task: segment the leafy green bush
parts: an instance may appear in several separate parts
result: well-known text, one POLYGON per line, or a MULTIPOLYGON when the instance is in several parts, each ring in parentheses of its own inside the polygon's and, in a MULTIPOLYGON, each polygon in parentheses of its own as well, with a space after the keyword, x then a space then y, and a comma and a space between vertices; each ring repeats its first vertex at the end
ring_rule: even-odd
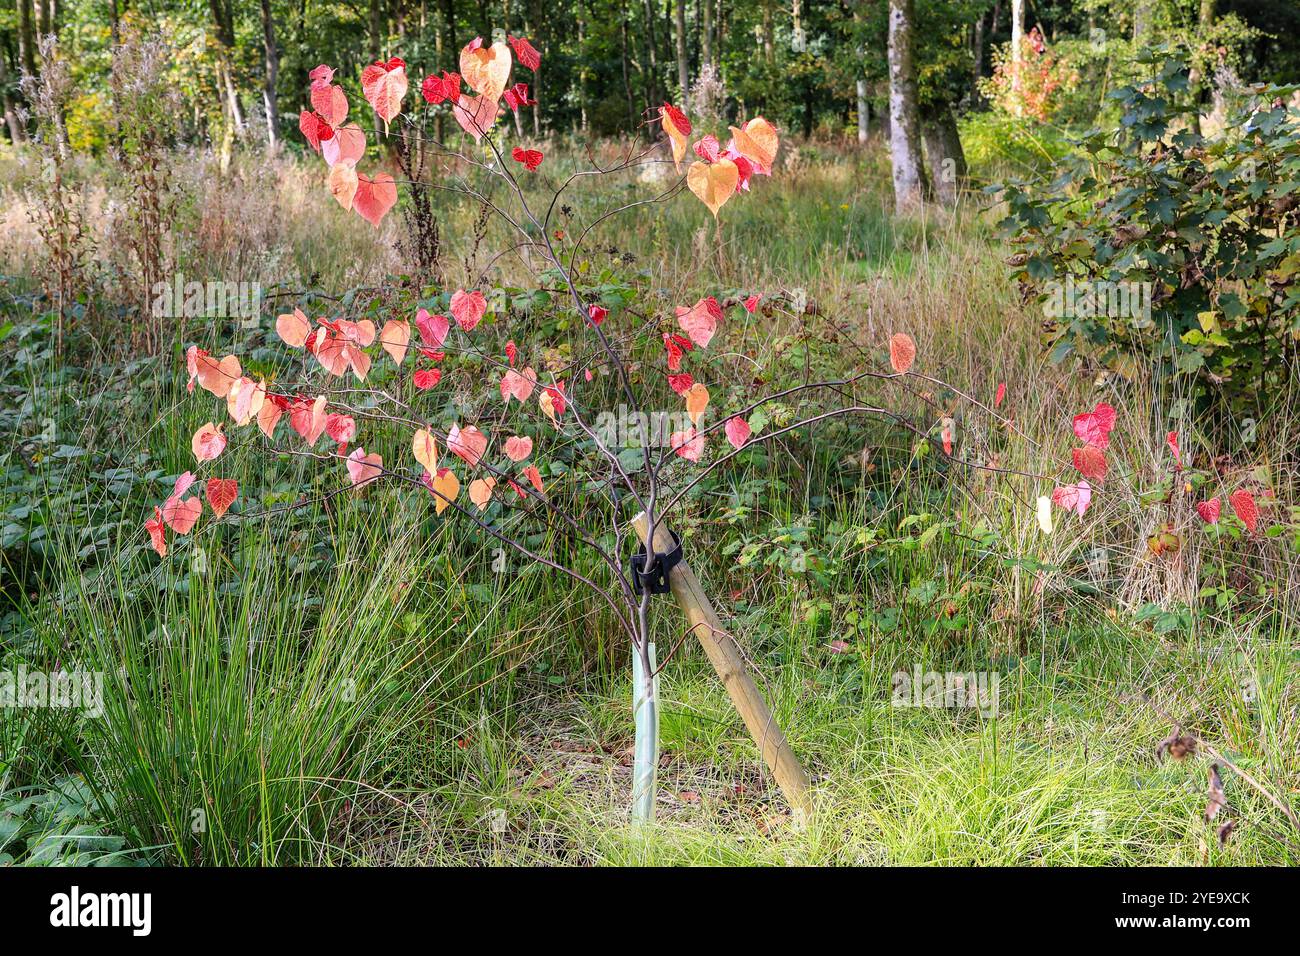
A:
POLYGON ((1076 353, 1130 377, 1144 366, 1156 366, 1163 387, 1191 384, 1200 402, 1231 410, 1261 409, 1287 377, 1300 331, 1300 291, 1294 281, 1300 269, 1300 116, 1284 104, 1292 89, 1257 87, 1224 133, 1208 139, 1197 132, 1194 112, 1175 105, 1189 87, 1184 63, 1147 54, 1139 59, 1153 72, 1152 79, 1113 91, 1123 113, 1117 128, 1089 133, 1049 185, 1034 187, 1019 182, 1004 187, 1010 213, 1005 222, 1020 249, 1009 261, 1028 293, 1044 304, 1056 361, 1076 353))

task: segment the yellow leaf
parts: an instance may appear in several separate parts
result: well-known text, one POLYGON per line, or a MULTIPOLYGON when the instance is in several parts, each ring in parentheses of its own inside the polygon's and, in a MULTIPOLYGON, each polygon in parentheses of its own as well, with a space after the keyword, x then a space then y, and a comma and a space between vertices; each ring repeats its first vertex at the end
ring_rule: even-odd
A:
POLYGON ((1207 334, 1217 331, 1219 327, 1217 313, 1213 311, 1207 311, 1196 314, 1198 321, 1203 332, 1207 334))
POLYGON ((1049 496, 1039 496, 1037 500, 1037 519, 1040 527, 1044 534, 1050 535, 1053 529, 1052 522, 1052 504, 1049 496))
POLYGON ((721 207, 729 200, 736 190, 739 178, 738 167, 728 159, 720 159, 715 164, 696 162, 690 166, 687 176, 687 182, 690 189, 710 210, 716 218, 721 207))
POLYGON ((423 428, 415 432, 412 448, 414 456, 430 475, 436 475, 438 468, 437 464, 438 456, 436 441, 431 433, 423 428))

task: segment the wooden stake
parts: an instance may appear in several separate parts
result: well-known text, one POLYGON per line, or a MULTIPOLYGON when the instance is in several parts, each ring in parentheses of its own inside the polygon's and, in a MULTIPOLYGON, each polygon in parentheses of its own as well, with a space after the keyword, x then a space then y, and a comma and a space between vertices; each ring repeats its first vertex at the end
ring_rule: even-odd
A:
MULTIPOLYGON (((813 810, 808 778, 748 672, 743 658, 734 640, 726 631, 691 568, 683 559, 669 572, 668 579, 673 594, 759 749, 764 761, 798 817, 806 818, 813 810)), ((668 528, 662 521, 656 523, 653 552, 666 553, 673 549, 674 543, 668 528)), ((646 538, 648 522, 643 512, 632 519, 632 525, 642 542, 646 538)))

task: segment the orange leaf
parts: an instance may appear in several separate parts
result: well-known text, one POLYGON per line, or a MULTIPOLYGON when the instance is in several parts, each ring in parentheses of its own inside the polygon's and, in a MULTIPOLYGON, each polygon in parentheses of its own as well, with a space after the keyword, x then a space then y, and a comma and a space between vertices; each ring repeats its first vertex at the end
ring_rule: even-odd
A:
POLYGON ((233 385, 242 375, 242 369, 239 359, 233 355, 228 355, 218 361, 207 355, 198 354, 195 361, 196 373, 200 386, 219 398, 225 398, 233 385))
POLYGON ((891 336, 889 345, 890 353, 890 363, 895 372, 901 374, 906 373, 912 366, 916 356, 916 348, 914 342, 910 336, 904 333, 896 333, 891 336))
POLYGON ((708 390, 703 384, 695 382, 685 394, 687 412, 693 424, 698 428, 700 424, 700 420, 710 401, 710 394, 708 390))
POLYGON ((435 514, 440 515, 458 495, 460 488, 460 484, 454 472, 447 468, 442 468, 432 480, 426 480, 426 484, 434 494, 435 500, 435 514))
POLYGON ((276 328, 277 333, 286 344, 296 348, 303 346, 312 327, 311 323, 300 308, 295 308, 292 313, 284 314, 277 317, 276 328))
POLYGON ((741 129, 730 127, 736 149, 755 166, 756 172, 770 174, 779 146, 779 137, 774 127, 762 117, 755 117, 741 129))
POLYGON ((410 325, 406 320, 394 320, 387 321, 380 334, 380 339, 382 347, 392 358, 396 364, 401 365, 407 352, 410 338, 410 325))
POLYGON ((495 478, 490 477, 472 480, 469 487, 469 495, 471 500, 481 511, 486 509, 491 499, 493 489, 496 483, 495 478))
POLYGON ((257 417, 259 427, 267 438, 273 438, 273 432, 284 410, 273 401, 266 401, 257 417))
POLYGON ((352 209, 355 196, 359 187, 359 178, 353 166, 345 163, 339 163, 332 166, 328 178, 328 187, 332 195, 345 211, 352 209))
POLYGON ((495 103, 503 94, 508 84, 512 63, 512 55, 509 46, 504 43, 497 42, 488 47, 471 43, 460 51, 460 72, 467 85, 477 93, 495 103))
POLYGON ((539 469, 534 465, 530 465, 524 469, 523 473, 539 494, 544 493, 544 488, 542 478, 539 469))
POLYGON ((162 510, 163 521, 179 535, 188 535, 202 513, 202 503, 196 495, 182 501, 178 496, 173 496, 164 503, 162 510))
POLYGON ((664 103, 659 112, 662 129, 670 138, 675 166, 679 173, 681 160, 686 153, 688 144, 688 138, 692 130, 689 120, 678 110, 670 104, 664 103))
POLYGON ((262 409, 266 396, 265 382, 254 382, 251 378, 241 377, 232 387, 227 397, 228 412, 239 426, 246 425, 262 409))

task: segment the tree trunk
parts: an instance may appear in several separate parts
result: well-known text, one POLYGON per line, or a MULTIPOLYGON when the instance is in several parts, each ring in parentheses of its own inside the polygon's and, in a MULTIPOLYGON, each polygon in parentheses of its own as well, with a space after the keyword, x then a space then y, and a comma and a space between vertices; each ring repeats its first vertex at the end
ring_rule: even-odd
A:
POLYGON ((7 51, 0 47, 0 104, 3 108, 4 121, 8 130, 11 142, 15 144, 23 143, 27 140, 26 132, 18 119, 17 111, 9 94, 9 79, 7 59, 7 51))
POLYGON ((689 112, 689 66, 686 30, 685 0, 675 0, 675 36, 678 80, 680 89, 678 105, 683 112, 689 112))
POLYGON ((865 144, 869 136, 869 105, 867 97, 867 83, 865 79, 859 78, 856 82, 857 135, 859 144, 865 144))
POLYGON ((39 34, 43 37, 52 33, 52 13, 50 5, 50 0, 36 0, 39 22, 39 34))
POLYGON ((925 153, 935 197, 938 202, 947 207, 956 206, 967 178, 967 166, 960 140, 955 118, 950 108, 945 107, 935 117, 924 124, 923 130, 925 153))
POLYGON ((224 5, 220 0, 210 0, 209 4, 215 30, 217 45, 217 62, 218 82, 226 99, 232 128, 237 135, 242 136, 245 124, 243 112, 233 74, 234 50, 235 42, 232 15, 229 7, 224 5))
POLYGON ((381 34, 383 17, 381 0, 370 0, 368 12, 368 35, 370 56, 372 61, 379 61, 382 51, 382 41, 381 34))
POLYGON ((658 62, 654 11, 650 0, 644 0, 643 7, 646 23, 645 37, 647 65, 649 81, 648 94, 651 105, 657 102, 660 92, 658 88, 658 62))
POLYGON ((974 22, 972 44, 972 64, 973 62, 971 93, 972 103, 977 107, 981 105, 983 101, 979 88, 979 84, 983 76, 985 49, 985 15, 981 14, 974 22))
MULTIPOLYGON (((1203 71, 1196 65, 1189 72, 1189 80, 1193 101, 1196 105, 1195 120, 1198 132, 1204 132, 1202 125, 1202 107, 1208 102, 1211 83, 1206 75, 1209 71, 1203 71)), ((1213 26, 1216 10, 1216 0, 1201 0, 1198 13, 1198 41, 1204 45, 1213 26)))
POLYGON ((712 66, 714 62, 713 31, 714 27, 713 4, 712 0, 701 0, 701 6, 703 20, 701 38, 701 69, 706 65, 712 66))
POLYGON ((1151 38, 1155 0, 1137 0, 1134 6, 1133 21, 1133 40, 1135 45, 1143 45, 1151 38))
POLYGON ((280 131, 276 92, 279 64, 279 53, 276 43, 271 0, 261 0, 261 11, 264 39, 264 61, 263 96, 267 127, 268 147, 272 152, 280 147, 280 131))
POLYGON ((772 6, 774 0, 763 0, 762 11, 762 39, 764 58, 768 66, 775 63, 774 21, 772 6))
POLYGON ((923 205, 923 188, 917 90, 913 56, 914 0, 890 0, 889 15, 888 54, 890 85, 890 147, 896 210, 899 214, 911 213, 923 205))
POLYGON ((637 113, 635 109, 629 66, 627 18, 622 18, 620 25, 620 47, 622 74, 627 103, 628 112, 629 130, 635 130, 637 113))
POLYGON ((33 0, 17 0, 19 17, 19 53, 22 71, 29 75, 36 77, 37 73, 35 62, 35 34, 32 4, 33 0))

